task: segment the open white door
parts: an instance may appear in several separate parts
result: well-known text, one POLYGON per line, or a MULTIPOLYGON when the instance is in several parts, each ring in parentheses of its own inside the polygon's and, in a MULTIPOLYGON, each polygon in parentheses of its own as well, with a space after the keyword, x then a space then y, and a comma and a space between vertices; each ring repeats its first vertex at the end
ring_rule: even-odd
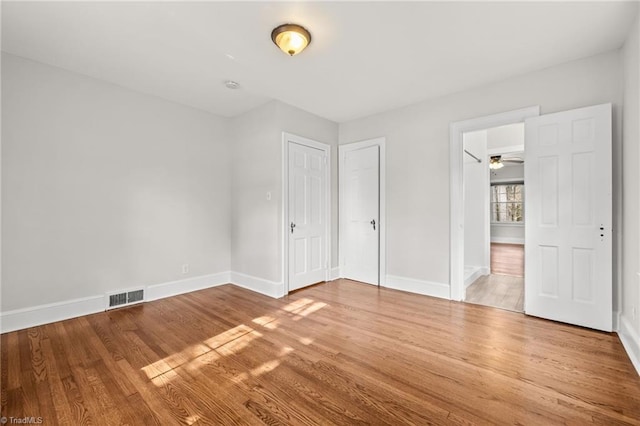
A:
POLYGON ((380 145, 367 145, 354 149, 345 148, 341 150, 340 203, 340 241, 342 277, 370 284, 379 285, 380 267, 379 268, 380 255, 380 145))
POLYGON ((288 250, 289 254, 289 292, 306 286, 326 280, 328 268, 327 261, 327 153, 323 150, 289 141, 288 146, 289 174, 288 202, 289 222, 287 231, 289 238, 288 250))
POLYGON ((527 185, 525 203, 525 310, 527 314, 606 331, 612 331, 612 217, 611 104, 606 104, 530 118, 525 121, 526 145, 525 180, 527 185))

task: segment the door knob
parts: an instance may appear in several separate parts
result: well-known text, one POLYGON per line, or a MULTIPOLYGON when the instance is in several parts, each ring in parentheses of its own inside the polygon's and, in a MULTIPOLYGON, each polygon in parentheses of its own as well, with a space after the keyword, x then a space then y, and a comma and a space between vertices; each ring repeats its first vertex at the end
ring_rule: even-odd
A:
POLYGON ((296 227, 295 223, 291 222, 290 226, 291 230, 291 234, 292 233, 294 232, 294 228, 296 227))
POLYGON ((373 221, 372 219, 370 223, 373 227, 373 230, 376 230, 376 222, 374 218, 373 221))

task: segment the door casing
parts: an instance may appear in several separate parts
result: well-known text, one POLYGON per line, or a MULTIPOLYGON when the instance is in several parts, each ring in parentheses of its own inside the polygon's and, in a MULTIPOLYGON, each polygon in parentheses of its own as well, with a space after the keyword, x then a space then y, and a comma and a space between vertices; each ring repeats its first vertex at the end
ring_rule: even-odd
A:
POLYGON ((464 192, 463 184, 464 180, 463 171, 463 133, 522 122, 527 118, 540 115, 540 106, 534 106, 525 108, 467 120, 456 122, 450 124, 450 300, 462 301, 465 297, 464 276, 464 192))

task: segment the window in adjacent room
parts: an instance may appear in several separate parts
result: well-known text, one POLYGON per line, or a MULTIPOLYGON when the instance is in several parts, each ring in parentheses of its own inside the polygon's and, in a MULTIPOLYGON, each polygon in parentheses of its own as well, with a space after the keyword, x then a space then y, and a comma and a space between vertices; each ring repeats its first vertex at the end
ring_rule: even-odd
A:
POLYGON ((491 223, 524 223, 524 184, 520 182, 521 183, 491 184, 491 198, 490 202, 491 212, 491 223))

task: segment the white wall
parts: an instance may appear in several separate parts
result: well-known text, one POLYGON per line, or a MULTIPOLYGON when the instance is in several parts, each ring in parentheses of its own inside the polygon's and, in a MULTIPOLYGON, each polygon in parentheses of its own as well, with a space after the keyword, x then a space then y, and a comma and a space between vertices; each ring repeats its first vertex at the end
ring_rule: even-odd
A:
POLYGON ((508 147, 519 146, 524 146, 524 123, 516 123, 487 129, 487 149, 492 150, 508 147))
POLYGON ((489 246, 488 235, 489 217, 488 204, 489 178, 487 156, 487 130, 463 133, 463 148, 482 160, 481 164, 465 153, 463 157, 464 191, 464 267, 471 267, 475 270, 481 269, 483 273, 488 273, 489 266, 489 255, 488 250, 489 246))
POLYGON ((2 53, 2 265, 2 311, 98 295, 127 287, 160 283, 230 270, 230 223, 230 158, 226 120, 197 110, 131 91, 71 72, 2 53), (182 275, 182 263, 190 264, 190 274, 182 275))
POLYGON ((233 141, 232 145, 231 198, 231 267, 233 271, 279 283, 281 270, 280 263, 280 198, 282 174, 280 169, 281 157, 281 143, 276 121, 276 102, 270 102, 265 105, 233 119, 232 124, 233 141), (266 191, 272 192, 271 201, 266 200, 266 191))
MULTIPOLYGON (((454 122, 540 104, 542 114, 596 104, 612 102, 614 106, 614 157, 619 162, 620 146, 621 65, 620 54, 616 51, 565 64, 505 80, 494 84, 340 124, 340 144, 382 136, 387 138, 387 266, 389 274, 411 278, 416 282, 449 284, 449 160, 449 124, 454 122)), ((619 201, 620 181, 619 175, 614 180, 616 186, 614 197, 619 201)), ((618 162, 614 166, 614 171, 620 168, 618 162)), ((616 205, 614 214, 620 213, 616 205)))
POLYGON ((622 51, 623 62, 624 94, 623 125, 622 129, 623 141, 623 161, 622 165, 623 171, 622 246, 622 311, 620 328, 623 341, 635 364, 636 368, 640 374, 640 248, 640 202, 640 175, 639 171, 640 159, 640 128, 639 124, 640 110, 640 79, 639 54, 640 46, 639 39, 638 18, 622 51), (633 313, 635 307, 635 318, 633 313))
POLYGON ((273 286, 281 285, 283 281, 281 268, 282 260, 282 132, 287 132, 332 145, 332 193, 333 197, 332 264, 337 266, 337 156, 338 124, 277 101, 273 101, 232 120, 233 145, 232 194, 231 263, 233 271, 261 280, 266 280, 273 286), (271 201, 266 200, 266 192, 271 192, 271 201))

